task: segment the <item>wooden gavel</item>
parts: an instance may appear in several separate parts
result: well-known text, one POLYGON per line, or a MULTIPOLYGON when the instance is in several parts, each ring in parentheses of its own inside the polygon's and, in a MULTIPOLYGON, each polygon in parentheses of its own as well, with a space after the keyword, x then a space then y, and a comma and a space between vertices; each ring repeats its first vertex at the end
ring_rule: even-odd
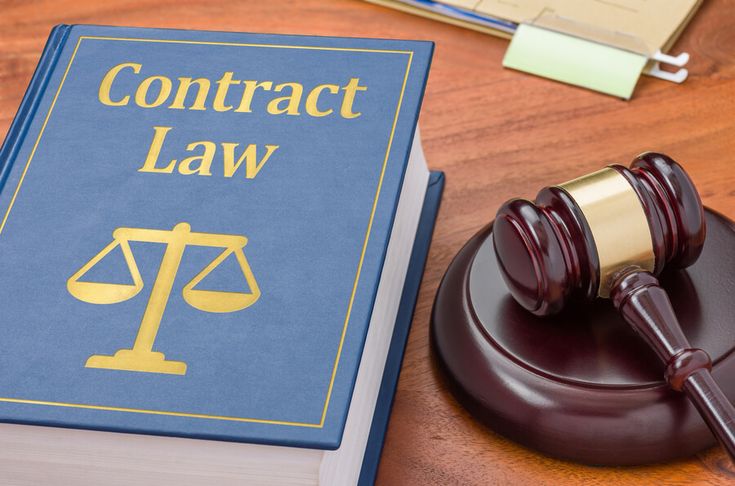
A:
POLYGON ((653 349, 666 367, 664 375, 671 389, 685 392, 735 463, 735 409, 711 376, 711 359, 704 350, 692 348, 683 333, 666 292, 662 289, 656 276, 665 268, 684 268, 694 263, 701 253, 706 233, 702 203, 693 183, 681 166, 664 154, 646 153, 635 158, 630 168, 614 165, 566 183, 541 189, 535 200, 513 199, 500 206, 493 228, 493 242, 503 278, 516 301, 532 313, 541 316, 554 314, 575 299, 610 298, 621 315, 653 349))

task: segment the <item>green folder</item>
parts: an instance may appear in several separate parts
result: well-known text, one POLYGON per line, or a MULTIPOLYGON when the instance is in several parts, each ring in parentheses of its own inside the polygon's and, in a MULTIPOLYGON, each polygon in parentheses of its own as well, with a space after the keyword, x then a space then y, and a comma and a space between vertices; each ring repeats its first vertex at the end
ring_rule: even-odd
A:
POLYGON ((528 24, 520 24, 504 57, 503 66, 571 84, 580 86, 629 100, 648 58, 644 55, 528 24))

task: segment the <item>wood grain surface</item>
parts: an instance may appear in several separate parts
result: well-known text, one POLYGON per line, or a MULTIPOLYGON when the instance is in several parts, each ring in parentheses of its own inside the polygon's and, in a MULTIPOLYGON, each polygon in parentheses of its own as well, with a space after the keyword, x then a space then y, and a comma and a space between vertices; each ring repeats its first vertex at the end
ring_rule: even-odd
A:
POLYGON ((467 239, 490 219, 501 202, 513 196, 531 197, 545 184, 562 182, 613 162, 626 163, 643 150, 663 151, 682 163, 696 182, 705 204, 735 219, 735 1, 707 0, 673 50, 690 52, 690 78, 681 86, 644 76, 629 102, 501 68, 507 41, 358 1, 289 0, 215 2, 204 0, 50 0, 44 1, 0 0, 0 135, 8 129, 53 24, 78 23, 280 33, 420 39, 436 41, 436 50, 421 118, 422 133, 429 166, 446 172, 447 185, 408 344, 377 482, 381 485, 573 485, 638 484, 642 485, 723 484, 735 482, 735 469, 717 447, 684 461, 636 468, 604 468, 588 467, 548 458, 511 442, 474 422, 449 393, 432 357, 428 339, 429 319, 434 294, 449 261, 467 239))

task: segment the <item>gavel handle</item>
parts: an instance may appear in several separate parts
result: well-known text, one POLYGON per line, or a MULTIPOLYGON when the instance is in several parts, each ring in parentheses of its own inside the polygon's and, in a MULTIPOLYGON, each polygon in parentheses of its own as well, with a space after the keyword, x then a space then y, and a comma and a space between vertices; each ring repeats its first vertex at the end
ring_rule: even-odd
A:
POLYGON ((672 389, 685 392, 716 437, 729 454, 731 461, 735 462, 735 409, 711 375, 711 359, 704 350, 692 348, 682 331, 667 294, 653 275, 648 272, 632 269, 618 276, 612 288, 611 295, 615 306, 624 318, 633 328, 654 350, 666 367, 665 378, 672 389))
POLYGON ((688 377, 684 384, 684 391, 702 416, 715 436, 728 453, 731 459, 735 464, 735 409, 713 378, 709 370, 702 370, 694 373, 688 377))

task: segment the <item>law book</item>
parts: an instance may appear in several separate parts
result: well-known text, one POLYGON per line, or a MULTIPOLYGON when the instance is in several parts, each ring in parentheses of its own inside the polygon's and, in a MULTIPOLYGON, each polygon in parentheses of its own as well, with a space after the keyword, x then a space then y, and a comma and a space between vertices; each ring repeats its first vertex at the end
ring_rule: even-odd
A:
POLYGON ((310 484, 331 485, 370 484, 374 480, 408 332, 444 182, 443 173, 429 171, 421 147, 417 123, 433 47, 431 42, 189 31, 62 24, 52 32, 0 153, 0 484, 310 484))

